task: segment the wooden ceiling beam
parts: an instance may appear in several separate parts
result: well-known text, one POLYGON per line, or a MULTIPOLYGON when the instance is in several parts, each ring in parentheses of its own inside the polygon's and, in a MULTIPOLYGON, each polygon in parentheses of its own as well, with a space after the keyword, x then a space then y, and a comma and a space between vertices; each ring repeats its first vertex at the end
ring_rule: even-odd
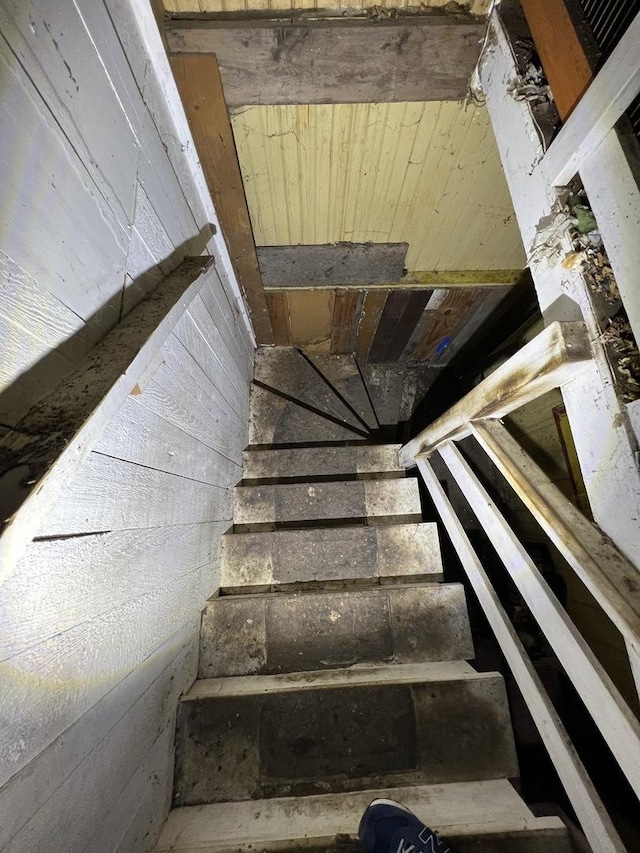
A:
POLYGON ((228 107, 271 104, 359 103, 419 102, 463 99, 467 94, 469 80, 477 61, 486 26, 483 20, 470 15, 437 12, 420 16, 388 18, 383 20, 348 18, 284 21, 271 18, 244 20, 169 20, 166 27, 167 42, 174 55, 208 53, 217 55, 228 107))
POLYGON ((258 344, 272 344, 274 340, 270 317, 258 263, 251 224, 236 150, 219 72, 215 56, 204 54, 181 54, 170 57, 171 65, 200 160, 235 271, 246 300, 258 344))

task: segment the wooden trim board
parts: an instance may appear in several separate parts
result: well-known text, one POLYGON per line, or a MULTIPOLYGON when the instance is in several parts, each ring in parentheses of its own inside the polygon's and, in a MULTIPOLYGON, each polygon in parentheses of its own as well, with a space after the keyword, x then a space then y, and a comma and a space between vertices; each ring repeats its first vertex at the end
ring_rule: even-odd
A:
POLYGON ((329 244, 278 246, 261 246, 256 249, 264 287, 276 286, 280 288, 297 287, 341 287, 346 284, 357 285, 361 289, 361 282, 386 283, 398 281, 403 277, 408 243, 364 243, 338 242, 329 244))
POLYGON ((205 282, 203 274, 214 261, 211 257, 187 258, 175 272, 163 281, 152 295, 141 303, 83 360, 72 374, 24 416, 14 429, 0 439, 0 485, 12 484, 15 489, 14 510, 0 536, 0 583, 12 573, 27 544, 32 540, 58 501, 65 488, 75 476, 121 406, 202 287, 205 282))
MULTIPOLYGON (((293 275, 289 276, 290 284, 268 280, 264 282, 266 292, 321 289, 340 287, 341 289, 376 290, 404 289, 409 290, 428 290, 440 288, 482 288, 503 287, 517 283, 523 276, 523 270, 467 270, 413 271, 386 281, 363 277, 354 282, 340 281, 331 273, 331 280, 318 280, 313 284, 295 281, 293 275)), ((266 246, 257 249, 259 255, 266 246)))
POLYGON ((273 332, 258 263, 246 198, 216 57, 208 54, 182 54, 171 56, 171 65, 210 192, 212 196, 235 271, 246 299, 258 344, 273 344, 273 332))
POLYGON ((173 54, 217 54, 228 107, 256 104, 367 103, 460 100, 466 96, 470 77, 476 64, 485 30, 485 22, 467 15, 438 13, 408 19, 400 18, 383 20, 348 18, 290 22, 266 20, 172 20, 166 26, 167 41, 173 54))
POLYGON ((470 392, 401 449, 399 462, 405 467, 415 465, 417 455, 432 453, 443 441, 457 440, 469 434, 471 421, 487 418, 499 418, 574 377, 591 357, 591 349, 585 325, 581 323, 564 323, 554 322, 481 382, 470 392))

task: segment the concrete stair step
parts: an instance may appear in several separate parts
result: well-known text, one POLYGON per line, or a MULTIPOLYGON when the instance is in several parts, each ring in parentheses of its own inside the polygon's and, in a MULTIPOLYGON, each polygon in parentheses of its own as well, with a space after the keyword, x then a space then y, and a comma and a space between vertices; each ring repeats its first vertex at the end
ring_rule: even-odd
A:
POLYGON ((248 450, 243 453, 243 480, 274 480, 281 479, 346 476, 369 477, 375 474, 380 478, 405 477, 406 471, 399 466, 398 457, 399 445, 354 445, 339 447, 323 447, 295 448, 272 450, 248 450))
POLYGON ((431 784, 517 776, 518 770, 504 684, 498 673, 478 673, 462 661, 456 662, 393 665, 274 675, 198 680, 179 705, 176 747, 175 805, 186 805, 281 796, 301 796, 400 785, 431 784))
POLYGON ((354 357, 350 355, 318 354, 308 354, 309 358, 348 404, 371 429, 376 429, 379 425, 360 371, 354 357))
POLYGON ((473 658, 474 652, 463 586, 459 584, 423 584, 344 591, 283 593, 216 598, 209 602, 202 620, 199 677, 204 678, 258 674, 272 674, 328 669, 359 664, 408 663, 465 659, 473 658))
POLYGON ((347 424, 362 430, 367 430, 367 425, 335 392, 331 386, 314 367, 297 349, 289 347, 269 347, 257 349, 254 364, 254 380, 279 391, 322 412, 337 418, 347 424))
POLYGON ((310 443, 363 441, 366 435, 362 427, 356 428, 309 410, 274 393, 252 383, 250 394, 249 443, 255 445, 306 444, 310 443))
POLYGON ((417 522, 421 520, 421 507, 417 478, 349 481, 243 486, 234 488, 234 525, 243 526, 252 525, 289 524, 297 522, 313 522, 348 519, 367 519, 372 523, 390 521, 417 522))
POLYGON ((266 592, 274 589, 291 590, 302 588, 349 588, 354 586, 415 581, 438 581, 442 579, 442 566, 437 527, 434 523, 331 527, 255 533, 229 534, 223 537, 220 587, 224 593, 266 592))
POLYGON ((535 818, 506 779, 471 782, 368 790, 347 793, 223 803, 179 808, 171 811, 156 848, 156 853, 190 853, 197 850, 203 853, 229 853, 233 851, 335 850, 357 849, 346 840, 355 836, 362 813, 373 799, 383 797, 402 802, 428 824, 456 843, 456 850, 509 853, 571 853, 566 828, 558 818, 535 818))

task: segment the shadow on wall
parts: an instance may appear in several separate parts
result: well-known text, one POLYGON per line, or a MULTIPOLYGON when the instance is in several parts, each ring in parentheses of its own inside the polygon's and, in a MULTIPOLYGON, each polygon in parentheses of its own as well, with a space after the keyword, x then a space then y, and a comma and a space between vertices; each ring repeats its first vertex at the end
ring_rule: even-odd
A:
MULTIPOLYGON (((83 359, 128 313, 153 292, 159 283, 179 266, 185 257, 203 254, 211 238, 216 232, 216 225, 206 224, 198 234, 181 244, 166 258, 150 268, 134 280, 125 272, 122 287, 72 335, 60 345, 51 349, 22 373, 17 374, 12 382, 0 391, 0 437, 20 428, 20 419, 34 406, 54 390, 76 367, 83 359)), ((21 494, 20 483, 29 473, 27 466, 5 467, 0 468, 0 523, 8 518, 16 508, 16 497, 21 494)), ((17 338, 25 335, 19 325, 10 323, 17 338)))

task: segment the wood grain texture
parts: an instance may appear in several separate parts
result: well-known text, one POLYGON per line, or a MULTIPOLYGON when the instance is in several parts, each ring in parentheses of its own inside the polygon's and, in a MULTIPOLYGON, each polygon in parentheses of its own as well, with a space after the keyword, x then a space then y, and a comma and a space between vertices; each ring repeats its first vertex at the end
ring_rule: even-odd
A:
POLYGON ((323 291, 301 291, 288 295, 292 340, 295 345, 305 346, 316 351, 330 352, 335 295, 335 290, 325 290, 323 291))
MULTIPOLYGON (((56 740, 36 757, 33 765, 15 776, 0 792, 0 797, 4 818, 0 827, 0 845, 18 853, 51 847, 52 832, 76 849, 85 849, 105 815, 105 806, 115 804, 159 737, 168 729, 172 732, 177 697, 193 682, 197 667, 199 619, 191 617, 152 652, 143 663, 110 684, 105 674, 105 683, 110 689, 66 730, 64 737, 56 740), (82 814, 69 819, 69 802, 82 805, 82 814)), ((154 790, 163 807, 168 807, 166 781, 160 793, 151 781, 148 789, 154 790)), ((135 819, 137 808, 130 808, 128 820, 135 819)))
POLYGON ((253 241, 253 235, 231 128, 216 59, 213 55, 181 55, 171 57, 171 65, 183 102, 189 123, 234 266, 246 298, 258 342, 264 344, 273 343, 273 336, 253 241))
POLYGON ((457 331, 473 309, 475 304, 482 298, 482 291, 475 289, 463 290, 449 290, 436 309, 429 312, 423 337, 409 357, 412 362, 429 361, 437 359, 451 344, 455 337, 457 331))
POLYGON ((355 350, 357 356, 361 361, 366 361, 383 311, 390 291, 385 290, 381 291, 367 291, 365 297, 357 331, 355 350))
POLYGON ((341 242, 325 245, 258 246, 257 253, 264 286, 294 287, 305 286, 341 286, 345 284, 380 283, 395 282, 403 276, 407 249, 407 243, 383 244, 368 243, 362 244, 341 242))
POLYGON ((406 263, 409 281, 412 271, 463 271, 512 270, 524 267, 524 253, 488 115, 477 107, 456 102, 255 106, 236 111, 231 118, 257 246, 326 244, 341 240, 359 243, 409 242, 406 263))
POLYGON ((292 338, 289 311, 288 297, 286 293, 280 292, 268 292, 265 294, 274 336, 274 344, 277 346, 289 346, 293 343, 292 338))
POLYGON ((346 354, 351 352, 351 345, 353 338, 354 325, 357 321, 357 313, 360 297, 359 291, 348 291, 337 289, 335 296, 331 343, 331 353, 336 354, 346 354))
POLYGON ((389 19, 382 21, 347 19, 308 20, 302 23, 259 21, 244 22, 174 21, 167 26, 167 39, 171 52, 212 53, 217 55, 228 104, 234 106, 259 104, 359 103, 388 101, 409 102, 459 100, 465 97, 469 78, 477 61, 484 28, 482 24, 464 16, 443 14, 406 19, 389 19))
POLYGON ((392 363, 399 360, 406 347, 407 342, 419 321, 431 295, 431 291, 404 291, 391 291, 385 305, 374 340, 369 353, 369 360, 378 363, 392 363))
POLYGON ((566 119, 588 87, 593 77, 592 67, 567 7, 566 0, 522 0, 522 7, 548 80, 561 118, 566 119))

